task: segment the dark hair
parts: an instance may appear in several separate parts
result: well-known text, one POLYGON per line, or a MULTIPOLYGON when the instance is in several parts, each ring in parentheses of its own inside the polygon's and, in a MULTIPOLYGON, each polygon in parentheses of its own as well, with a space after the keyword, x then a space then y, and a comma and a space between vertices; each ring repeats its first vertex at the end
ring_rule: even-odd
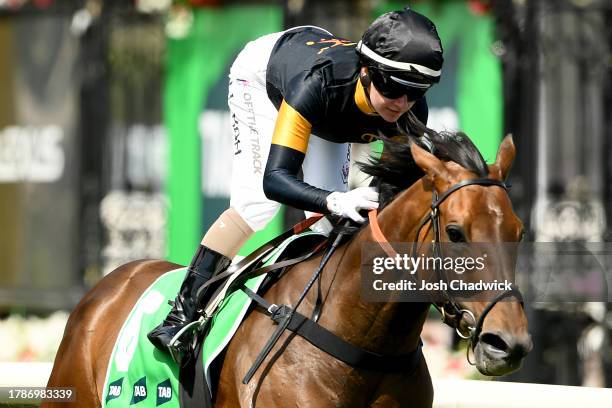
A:
POLYGON ((454 162, 474 173, 479 177, 488 177, 488 166, 477 148, 466 134, 462 132, 451 132, 447 131, 437 132, 421 123, 410 110, 397 124, 402 135, 392 138, 379 135, 379 139, 383 141, 383 153, 380 158, 372 158, 366 163, 359 163, 360 168, 367 174, 374 176, 374 184, 379 189, 381 207, 385 206, 400 192, 406 189, 419 179, 425 175, 415 162, 410 149, 411 143, 416 143, 421 147, 431 152, 441 160, 454 162))

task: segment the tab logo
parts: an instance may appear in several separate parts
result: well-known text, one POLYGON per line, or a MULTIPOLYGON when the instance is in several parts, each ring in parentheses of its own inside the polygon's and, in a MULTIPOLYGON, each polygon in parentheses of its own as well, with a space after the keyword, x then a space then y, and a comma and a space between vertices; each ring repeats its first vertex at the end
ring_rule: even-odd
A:
POLYGON ((120 397, 122 390, 122 384, 124 377, 110 383, 108 389, 107 393, 106 402, 108 405, 108 402, 112 400, 120 397))
POLYGON ((136 404, 142 401, 147 398, 147 396, 146 377, 143 377, 135 383, 133 387, 133 396, 130 405, 136 404))
POLYGON ((171 383, 169 379, 168 379, 157 385, 157 401, 156 406, 159 406, 165 403, 170 401, 172 398, 172 390, 171 383))

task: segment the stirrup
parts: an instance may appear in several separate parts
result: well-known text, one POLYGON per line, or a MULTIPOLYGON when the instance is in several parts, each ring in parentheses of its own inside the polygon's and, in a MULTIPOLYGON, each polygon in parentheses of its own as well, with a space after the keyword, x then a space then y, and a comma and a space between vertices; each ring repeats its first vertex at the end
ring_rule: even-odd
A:
POLYGON ((180 365, 186 352, 195 348, 197 341, 197 336, 196 334, 203 325, 209 320, 202 317, 198 320, 192 322, 183 327, 170 341, 167 348, 174 362, 180 365))

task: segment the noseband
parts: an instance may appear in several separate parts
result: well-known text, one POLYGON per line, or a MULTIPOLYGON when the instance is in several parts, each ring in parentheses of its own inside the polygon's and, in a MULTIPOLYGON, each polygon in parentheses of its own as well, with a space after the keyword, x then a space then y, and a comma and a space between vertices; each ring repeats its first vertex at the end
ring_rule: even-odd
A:
MULTIPOLYGON (((472 349, 476 346, 486 317, 496 304, 505 298, 514 297, 523 304, 523 297, 519 290, 514 287, 498 295, 488 303, 477 321, 471 310, 462 309, 446 289, 442 289, 446 301, 439 303, 433 303, 442 315, 442 319, 446 324, 455 329, 460 337, 468 340, 472 349), (461 329, 461 323, 465 316, 472 320, 468 327, 468 332, 464 333, 461 329)), ((434 232, 433 249, 435 259, 442 256, 441 246, 440 219, 440 205, 453 193, 462 188, 470 185, 491 186, 497 186, 502 188, 507 192, 507 187, 504 182, 488 178, 477 178, 464 180, 452 186, 439 197, 436 191, 433 192, 430 212, 423 218, 418 227, 411 254, 416 254, 419 236, 424 226, 431 222, 434 232)), ((445 269, 439 269, 434 262, 436 274, 442 279, 448 281, 445 269)), ((386 239, 382 241, 378 238, 380 243, 389 255, 392 250, 386 239)), ((377 225, 372 227, 381 234, 375 234, 381 238, 382 234, 377 225)))

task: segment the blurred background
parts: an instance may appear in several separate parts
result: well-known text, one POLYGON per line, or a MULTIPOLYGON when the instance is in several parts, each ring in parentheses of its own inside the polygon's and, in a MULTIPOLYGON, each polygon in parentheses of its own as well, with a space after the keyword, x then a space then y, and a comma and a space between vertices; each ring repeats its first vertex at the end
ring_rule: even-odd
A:
MULTIPOLYGON (((402 2, 377 0, 282 0, 274 1, 182 0, 0 0, 0 322, 0 361, 52 361, 69 312, 89 288, 118 265, 139 258, 163 258, 186 265, 207 228, 228 205, 233 137, 227 105, 228 70, 244 43, 264 34, 307 23, 321 26, 341 37, 357 41, 370 22, 381 13, 409 5, 435 21, 445 48, 444 79, 428 93, 431 128, 466 131, 490 163, 504 134, 513 133, 518 153, 510 180, 514 208, 528 228, 530 240, 548 242, 607 242, 611 240, 612 196, 612 10, 611 0, 427 0, 402 2)), ((530 325, 536 346, 521 371, 504 380, 574 385, 612 386, 611 315, 605 302, 578 304, 529 304, 530 325)), ((453 333, 432 320, 424 335, 434 376, 474 376, 453 333)), ((254 237, 243 253, 292 224, 302 213, 285 208, 266 230, 254 237)))

